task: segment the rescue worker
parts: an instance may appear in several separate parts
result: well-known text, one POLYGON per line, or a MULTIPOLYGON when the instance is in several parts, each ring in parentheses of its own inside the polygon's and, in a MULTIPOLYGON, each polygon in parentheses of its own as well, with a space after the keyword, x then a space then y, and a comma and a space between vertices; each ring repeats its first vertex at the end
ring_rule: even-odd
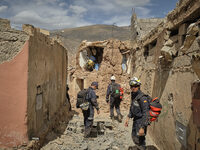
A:
POLYGON ((121 103, 120 94, 120 85, 116 83, 115 82, 116 79, 115 76, 111 76, 110 81, 111 79, 111 83, 108 85, 107 89, 106 98, 106 102, 109 103, 110 101, 110 117, 114 122, 114 107, 115 107, 117 114, 118 121, 121 122, 122 120, 122 116, 120 112, 120 101, 121 103), (118 94, 118 96, 115 96, 115 94, 118 94), (118 93, 115 92, 118 90, 118 93))
POLYGON ((144 94, 140 89, 141 82, 140 81, 137 77, 135 77, 130 80, 129 84, 132 92, 131 93, 131 104, 129 113, 125 122, 125 125, 127 128, 130 117, 131 118, 133 118, 132 135, 132 139, 133 141, 136 145, 139 150, 144 150, 146 149, 145 136, 147 131, 147 127, 149 122, 148 119, 149 103, 146 96, 144 94))
POLYGON ((95 67, 96 59, 94 56, 91 56, 88 60, 86 64, 86 69, 90 71, 93 71, 94 67, 95 67))
POLYGON ((88 88, 88 92, 86 98, 87 99, 89 103, 89 107, 88 110, 83 110, 84 121, 85 131, 84 137, 86 138, 89 137, 93 123, 94 117, 94 107, 96 108, 97 112, 98 115, 100 113, 99 108, 97 101, 97 97, 95 91, 97 88, 98 90, 98 82, 92 82, 91 86, 88 88))

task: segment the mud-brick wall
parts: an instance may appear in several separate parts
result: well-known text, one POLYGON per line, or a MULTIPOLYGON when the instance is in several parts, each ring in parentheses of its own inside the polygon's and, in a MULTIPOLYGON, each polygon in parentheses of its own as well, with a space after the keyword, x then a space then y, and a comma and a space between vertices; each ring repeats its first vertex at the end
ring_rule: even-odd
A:
POLYGON ((191 109, 192 97, 191 86, 194 81, 198 79, 197 75, 193 70, 191 64, 191 59, 187 55, 179 56, 173 60, 173 62, 168 66, 163 66, 159 64, 156 65, 154 62, 145 61, 143 57, 143 51, 136 53, 136 58, 138 58, 136 62, 136 69, 132 76, 140 77, 142 84, 142 91, 149 94, 154 97, 159 96, 163 109, 161 114, 157 122, 153 122, 148 129, 149 133, 156 143, 160 149, 166 150, 171 149, 186 149, 185 147, 190 149, 194 149, 195 145, 199 147, 199 145, 197 141, 200 136, 200 133, 196 126, 193 122, 192 110, 191 109), (186 146, 178 140, 176 131, 178 122, 182 124, 185 128, 186 132, 185 140, 186 146), (140 67, 139 61, 142 65, 140 67), (155 68, 151 67, 155 65, 155 68))
POLYGON ((26 120, 27 102, 27 91, 28 69, 28 42, 26 42, 17 56, 16 56, 11 60, 0 64, 0 147, 11 147, 27 143, 28 139, 27 132, 26 120))
MULTIPOLYGON (((150 128, 150 132, 152 136, 155 140, 158 145, 163 149, 178 149, 185 148, 194 149, 195 136, 191 139, 187 138, 195 131, 196 133, 196 128, 190 128, 191 124, 193 124, 192 119, 191 103, 192 103, 191 85, 197 78, 196 74, 192 71, 190 61, 187 56, 180 56, 174 60, 172 68, 165 71, 165 75, 159 75, 161 80, 163 80, 161 86, 154 86, 154 93, 160 95, 160 100, 163 106, 163 109, 158 121, 153 123, 150 128), (179 136, 176 132, 178 123, 180 123, 184 126, 183 128, 186 132, 186 136, 184 137, 185 141, 179 142, 178 137, 179 136)), ((154 79, 158 81, 158 78, 154 79)), ((197 137, 199 134, 197 131, 197 137)))
MULTIPOLYGON (((161 115, 159 117, 157 122, 153 122, 148 129, 149 133, 156 143, 161 150, 166 150, 170 149, 174 150, 183 149, 190 149, 192 150, 200 148, 200 143, 198 142, 200 137, 200 131, 194 123, 193 118, 193 113, 191 108, 192 98, 192 92, 191 90, 193 82, 199 79, 197 71, 191 66, 194 58, 197 65, 200 61, 198 56, 200 52, 199 34, 195 34, 194 40, 189 42, 189 44, 187 38, 192 35, 187 32, 188 36, 180 46, 175 48, 177 54, 169 53, 173 55, 170 59, 162 52, 164 45, 169 45, 169 40, 175 36, 166 38, 167 30, 163 29, 163 31, 157 37, 157 43, 154 49, 155 53, 150 51, 153 49, 149 49, 149 56, 145 59, 144 53, 146 48, 145 47, 149 44, 144 44, 135 54, 136 61, 135 62, 136 66, 134 71, 133 76, 137 76, 141 79, 142 85, 142 90, 147 93, 154 97, 158 96, 163 107, 161 115), (187 50, 183 52, 181 46, 185 47, 187 45, 187 50)), ((172 48, 180 41, 170 43, 172 48)), ((186 30, 186 31, 196 31, 194 27, 186 30)), ((152 43, 152 39, 147 39, 147 43, 152 43)), ((170 48, 165 51, 170 52, 171 48, 170 48)))
POLYGON ((11 28, 10 25, 10 21, 9 20, 0 18, 0 29, 6 29, 4 28, 8 29, 11 28))
POLYGON ((27 132, 26 120, 27 102, 27 91, 28 69, 28 44, 27 39, 28 41, 28 37, 24 32, 14 30, 10 28, 10 21, 5 19, 0 19, 0 147, 11 147, 27 143, 28 139, 27 132))
POLYGON ((30 38, 29 43, 29 52, 28 75, 28 100, 27 113, 28 119, 27 124, 28 122, 28 130, 29 138, 38 137, 42 140, 42 139, 52 127, 56 125, 61 119, 66 117, 67 109, 65 105, 66 99, 65 100, 66 94, 66 80, 67 56, 66 51, 61 45, 56 42, 53 43, 48 36, 42 34, 37 30, 35 29, 33 34, 30 38))
POLYGON ((70 78, 71 81, 69 85, 71 90, 70 89, 70 94, 75 97, 78 92, 83 88, 88 88, 91 84, 93 81, 97 81, 99 84, 99 89, 95 91, 99 97, 98 101, 102 112, 108 112, 108 106, 105 100, 106 98, 106 94, 107 86, 111 83, 110 78, 113 74, 116 78, 116 82, 120 84, 124 89, 125 93, 124 96, 124 100, 122 106, 122 111, 127 109, 127 108, 129 104, 129 100, 127 92, 129 91, 129 87, 127 83, 129 79, 129 75, 125 73, 123 75, 122 66, 122 58, 123 58, 122 54, 120 50, 130 50, 130 48, 126 48, 129 46, 124 47, 124 43, 118 40, 109 40, 105 41, 89 42, 88 43, 92 44, 89 46, 96 47, 102 47, 103 49, 103 59, 100 65, 100 67, 98 71, 94 70, 91 72, 87 71, 80 67, 79 60, 80 52, 84 50, 83 48, 87 47, 86 43, 82 49, 79 49, 79 53, 77 53, 77 68, 70 78))

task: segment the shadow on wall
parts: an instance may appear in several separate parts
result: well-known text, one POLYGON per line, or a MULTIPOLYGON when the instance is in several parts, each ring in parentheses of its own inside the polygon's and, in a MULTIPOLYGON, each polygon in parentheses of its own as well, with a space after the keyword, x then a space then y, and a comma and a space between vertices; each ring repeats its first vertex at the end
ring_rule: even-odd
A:
POLYGON ((184 146, 182 146, 181 150, 199 150, 200 148, 200 115, 200 81, 195 81, 192 85, 192 89, 191 87, 192 93, 192 103, 191 107, 192 111, 192 114, 190 118, 189 123, 186 129, 186 145, 184 146))
POLYGON ((77 90, 79 91, 84 89, 84 79, 76 79, 77 90))
POLYGON ((170 72, 171 68, 171 63, 162 62, 159 64, 158 65, 159 68, 156 71, 155 75, 154 86, 153 86, 155 90, 153 90, 153 97, 159 97, 159 99, 162 95, 166 85, 170 72))
POLYGON ((187 133, 186 131, 186 146, 185 146, 182 144, 181 150, 199 150, 200 148, 200 128, 196 127, 198 126, 194 124, 194 120, 193 117, 194 119, 193 113, 190 118, 189 123, 186 129, 187 133))
POLYGON ((52 128, 54 129, 50 132, 48 134, 45 138, 44 142, 42 146, 44 146, 49 143, 49 142, 54 140, 61 136, 62 135, 63 135, 67 127, 69 122, 72 118, 74 115, 75 114, 77 114, 77 112, 73 110, 68 114, 70 116, 66 116, 67 119, 63 122, 58 124, 60 125, 56 128, 52 128))

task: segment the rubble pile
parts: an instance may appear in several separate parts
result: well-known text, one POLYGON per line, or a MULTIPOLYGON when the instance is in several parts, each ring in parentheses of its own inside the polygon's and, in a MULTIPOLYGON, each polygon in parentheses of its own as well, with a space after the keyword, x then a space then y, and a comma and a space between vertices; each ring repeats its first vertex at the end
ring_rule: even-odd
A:
MULTIPOLYGON (((131 76, 136 76, 140 78, 142 83, 143 83, 141 88, 143 92, 148 94, 153 97, 159 97, 163 108, 161 115, 155 124, 149 128, 149 133, 160 149, 200 149, 200 145, 198 141, 200 134, 198 127, 200 124, 194 122, 200 121, 194 116, 199 116, 199 112, 190 108, 199 105, 199 101, 199 97, 193 95, 192 90, 194 83, 198 82, 200 78, 200 28, 200 2, 197 0, 180 0, 175 9, 168 14, 165 21, 160 24, 143 38, 138 40, 133 43, 134 63, 135 66, 131 76), (194 103, 195 99, 198 99, 198 102, 194 103), (179 130, 185 132, 181 134, 179 130)), ((198 89, 195 93, 199 93, 198 89)), ((199 107, 195 109, 199 111, 199 107)))
MULTIPOLYGON (((125 128, 123 123, 119 123, 115 120, 113 123, 109 118, 96 117, 94 120, 93 127, 91 132, 91 136, 88 138, 84 138, 83 136, 84 126, 83 122, 83 118, 75 115, 71 121, 68 124, 65 131, 61 136, 56 138, 56 139, 49 142, 48 144, 41 148, 41 150, 51 150, 55 149, 66 150, 98 150, 121 150, 123 149, 136 150, 136 148, 133 143, 132 140, 131 135, 131 131, 132 123, 130 123, 129 127, 125 128)), ((153 144, 149 137, 147 137, 148 150, 157 150, 157 148, 151 145, 153 145, 153 144)))
POLYGON ((13 59, 21 50, 21 49, 26 41, 30 38, 29 37, 25 32, 12 29, 11 29, 9 20, 3 19, 0 18, 0 64, 6 61, 9 61, 13 59))
POLYGON ((72 98, 72 103, 76 103, 76 96, 77 92, 84 88, 88 88, 93 81, 97 81, 99 84, 99 88, 96 92, 99 97, 98 101, 101 109, 102 113, 108 113, 109 109, 109 104, 106 103, 106 93, 107 87, 110 82, 110 78, 113 74, 116 78, 116 82, 119 83, 124 90, 124 96, 121 107, 122 110, 126 110, 129 108, 130 102, 130 90, 128 82, 129 82, 130 78, 130 72, 131 68, 130 67, 132 63, 131 58, 131 47, 130 42, 124 42, 117 40, 109 39, 111 40, 92 42, 83 41, 80 46, 77 54, 76 61, 76 69, 69 72, 69 79, 70 95, 72 98), (83 57, 89 57, 92 50, 95 51, 101 50, 102 52, 101 56, 102 54, 101 63, 100 61, 98 70, 94 69, 91 71, 85 70, 84 65, 85 58, 83 57), (127 67, 125 68, 127 69, 123 70, 122 65, 124 59, 125 59, 125 63, 123 64, 127 67), (81 86, 80 84, 79 82, 81 82, 81 86))

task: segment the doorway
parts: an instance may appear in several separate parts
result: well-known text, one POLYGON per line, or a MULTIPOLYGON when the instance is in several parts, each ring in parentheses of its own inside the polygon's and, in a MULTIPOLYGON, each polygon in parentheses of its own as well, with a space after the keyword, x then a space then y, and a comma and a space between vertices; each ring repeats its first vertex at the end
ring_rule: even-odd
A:
POLYGON ((84 88, 84 79, 78 79, 80 78, 76 79, 76 90, 79 91, 83 90, 84 88))

